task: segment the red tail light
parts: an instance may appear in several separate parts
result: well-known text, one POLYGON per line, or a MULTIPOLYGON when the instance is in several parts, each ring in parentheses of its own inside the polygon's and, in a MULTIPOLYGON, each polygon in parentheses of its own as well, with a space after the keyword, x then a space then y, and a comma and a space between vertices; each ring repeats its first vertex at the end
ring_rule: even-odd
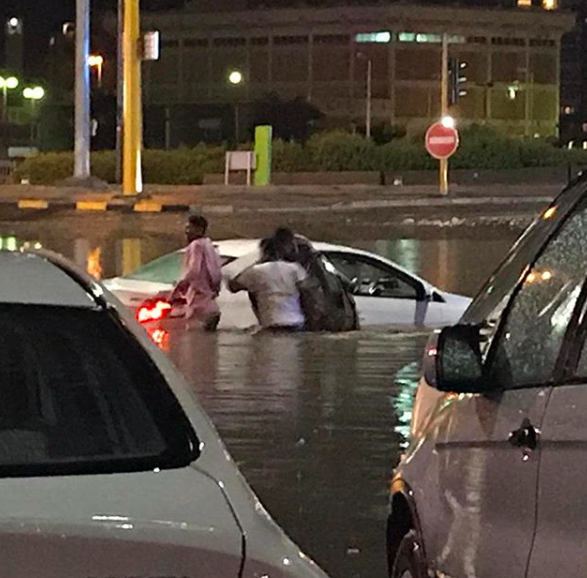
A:
POLYGON ((171 313, 172 305, 167 301, 163 299, 158 299, 146 302, 141 305, 137 311, 136 318, 140 323, 146 323, 154 321, 159 321, 167 317, 171 313))

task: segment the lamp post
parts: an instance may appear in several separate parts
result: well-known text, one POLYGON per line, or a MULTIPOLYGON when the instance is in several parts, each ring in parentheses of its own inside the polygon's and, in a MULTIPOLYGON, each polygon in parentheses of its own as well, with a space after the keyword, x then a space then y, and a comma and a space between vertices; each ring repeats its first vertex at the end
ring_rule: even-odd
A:
POLYGON ((98 86, 100 88, 102 87, 103 67, 104 63, 104 59, 101 55, 97 54, 91 54, 88 58, 88 65, 92 68, 96 70, 98 86))
POLYGON ((23 97, 31 103, 31 112, 30 135, 30 144, 32 148, 35 138, 36 105, 40 101, 45 97, 45 90, 40 85, 35 87, 28 87, 24 89, 23 93, 23 97))
POLYGON ((3 100, 2 115, 2 121, 6 122, 8 118, 8 90, 12 90, 17 88, 19 84, 19 81, 16 77, 12 76, 5 78, 0 76, 0 89, 2 89, 3 100))
MULTIPOLYGON (((231 70, 228 75, 228 83, 234 87, 239 87, 244 81, 244 77, 243 73, 239 70, 231 70)), ((238 101, 235 97, 234 110, 235 139, 235 143, 238 144, 240 140, 240 127, 239 108, 238 101)))
POLYGON ((74 180, 83 181, 90 179, 90 90, 89 63, 90 21, 90 0, 76 0, 76 18, 75 37, 76 43, 75 66, 75 135, 74 158, 74 180))
POLYGON ((357 53, 357 58, 360 59, 365 60, 367 64, 366 71, 366 93, 365 112, 366 116, 365 123, 366 124, 365 133, 366 138, 371 139, 372 111, 372 76, 373 78, 372 69, 372 59, 363 53, 357 53))

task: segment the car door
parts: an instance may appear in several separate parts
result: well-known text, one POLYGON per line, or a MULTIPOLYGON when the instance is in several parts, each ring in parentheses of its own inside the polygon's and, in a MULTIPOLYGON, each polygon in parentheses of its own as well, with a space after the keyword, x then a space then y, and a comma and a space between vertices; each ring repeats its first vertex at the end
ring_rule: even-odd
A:
POLYGON ((347 282, 356 302, 361 325, 365 326, 378 325, 423 325, 426 317, 426 292, 423 284, 400 271, 367 256, 352 253, 332 251, 323 254, 347 282))
MULTIPOLYGON (((552 389, 540 435, 541 457, 538 489, 537 526, 528 575, 534 578, 543 578, 555 576, 583 576, 587 574, 587 493, 585 483, 587 475, 587 285, 584 285, 575 314, 575 320, 567 334, 566 356, 561 363, 563 367, 552 389)), ((577 275, 586 276, 587 269, 587 209, 580 207, 575 220, 582 221, 583 227, 577 234, 577 243, 566 246, 565 268, 576 267, 577 275)), ((553 277, 559 275, 558 271, 552 271, 553 277)))
MULTIPOLYGON (((434 564, 438 570, 453 578, 523 578, 526 574, 537 523, 537 499, 539 472, 542 487, 545 445, 540 443, 540 434, 554 417, 545 418, 553 383, 563 367, 567 332, 573 325, 587 266, 587 251, 583 244, 587 221, 582 213, 571 216, 547 244, 534 263, 526 269, 512 298, 503 310, 495 334, 487 336, 490 346, 484 351, 488 390, 478 394, 458 397, 448 402, 437 449, 441 466, 438 501, 440 508, 436 542, 432 540, 434 564)), ((541 554, 539 561, 528 575, 532 577, 565 575, 556 565, 542 575, 535 572, 551 553, 542 546, 534 549, 541 554)), ((552 463, 550 477, 543 481, 556 487, 565 467, 569 470, 569 463, 552 463)), ((577 403, 575 393, 565 402, 557 401, 560 420, 569 403, 577 403)), ((558 520, 561 532, 566 521, 558 520)), ((561 494, 557 503, 568 499, 561 494)), ((581 575, 575 571, 569 571, 567 575, 581 575)), ((551 403, 561 395, 555 392, 551 403)))

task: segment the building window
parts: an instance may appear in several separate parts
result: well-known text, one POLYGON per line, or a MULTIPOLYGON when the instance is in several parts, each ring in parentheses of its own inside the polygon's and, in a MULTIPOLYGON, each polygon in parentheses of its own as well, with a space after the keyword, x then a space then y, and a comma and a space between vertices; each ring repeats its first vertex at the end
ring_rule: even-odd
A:
POLYGON ((487 43, 487 39, 486 37, 476 36, 466 37, 466 42, 470 44, 485 44, 487 43))
POLYGON ((387 31, 378 31, 380 32, 360 33, 355 36, 355 43, 387 43, 391 42, 392 36, 391 32, 387 31))
POLYGON ((347 45, 350 39, 347 35, 318 35, 313 38, 315 44, 317 44, 347 45))
POLYGON ((492 37, 492 45, 515 46, 525 46, 526 42, 524 38, 502 37, 492 37))
POLYGON ((555 40, 549 39, 530 39, 530 46, 535 47, 554 47, 556 44, 555 40))
POLYGON ((213 40, 214 46, 225 47, 233 47, 242 46, 246 45, 246 38, 228 37, 224 38, 217 38, 213 40))
MULTIPOLYGON (((440 34, 416 33, 410 32, 400 32, 398 35, 398 42, 433 43, 442 43, 442 35, 440 34)), ((466 38, 459 35, 450 35, 448 40, 450 44, 466 43, 466 38)))
POLYGON ((208 41, 207 39, 203 39, 199 38, 201 39, 186 39, 184 42, 184 46, 187 47, 208 47, 208 41))
POLYGON ((558 0, 542 0, 542 5, 545 10, 554 10, 558 8, 558 0))
POLYGON ((293 45, 308 44, 309 40, 308 36, 277 36, 273 38, 274 45, 293 45))
POLYGON ((270 40, 266 37, 255 37, 250 39, 250 41, 251 45, 256 46, 264 46, 268 45, 269 41, 270 40))
POLYGON ((531 7, 532 5, 532 0, 517 0, 517 6, 520 7, 526 8, 527 7, 531 7))

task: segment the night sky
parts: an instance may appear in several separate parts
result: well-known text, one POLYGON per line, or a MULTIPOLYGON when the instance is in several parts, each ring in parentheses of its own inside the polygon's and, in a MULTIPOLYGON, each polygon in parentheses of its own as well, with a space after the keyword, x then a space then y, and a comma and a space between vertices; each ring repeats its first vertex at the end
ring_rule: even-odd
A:
MULTIPOLYGON (((46 49, 49 38, 59 30, 62 23, 68 21, 73 21, 75 17, 75 0, 0 0, 0 16, 3 22, 7 17, 15 15, 24 19, 25 25, 26 55, 26 69, 32 75, 39 74, 40 65, 43 61, 42 56, 46 49)), ((183 4, 183 0, 142 0, 141 4, 144 9, 162 9, 178 7, 183 4)), ((92 11, 98 16, 110 10, 116 10, 117 0, 91 0, 92 11)), ((1 47, 4 41, 3 34, 3 26, 0 35, 1 47)), ((94 25, 98 25, 100 18, 94 18, 94 25)), ((2 50, 0 50, 0 64, 2 61, 2 50)))

